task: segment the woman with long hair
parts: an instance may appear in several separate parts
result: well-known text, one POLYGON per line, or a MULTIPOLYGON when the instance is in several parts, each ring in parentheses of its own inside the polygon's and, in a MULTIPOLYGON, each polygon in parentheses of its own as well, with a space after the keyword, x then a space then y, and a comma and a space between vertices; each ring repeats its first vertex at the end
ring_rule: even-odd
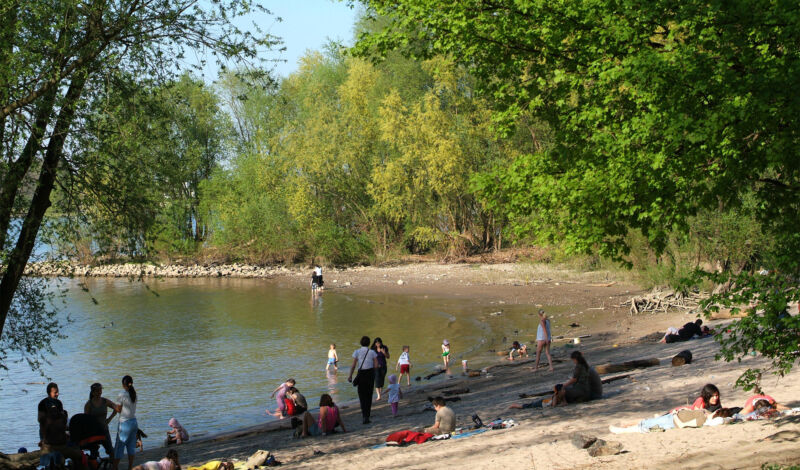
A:
POLYGON ((305 412, 301 432, 301 436, 305 437, 312 436, 325 435, 334 431, 337 426, 341 428, 342 432, 347 432, 338 408, 334 403, 330 394, 323 394, 320 399, 319 408, 319 415, 316 421, 310 412, 305 412))
POLYGON ((129 464, 129 469, 133 469, 133 463, 135 454, 138 426, 136 418, 137 394, 133 384, 133 380, 131 376, 127 375, 122 378, 123 391, 119 395, 119 404, 114 405, 114 409, 119 415, 119 424, 114 452, 113 469, 117 470, 122 456, 127 452, 129 464))
POLYGON ((566 383, 556 385, 553 398, 553 406, 565 405, 569 403, 582 402, 587 401, 591 399, 591 391, 589 369, 588 364, 580 351, 575 351, 570 355, 575 367, 573 371, 573 375, 566 383))
POLYGON ((95 383, 91 385, 89 399, 85 404, 84 409, 84 413, 93 417, 105 428, 106 438, 102 443, 105 450, 111 459, 114 455, 114 451, 111 443, 111 439, 108 425, 116 414, 115 404, 102 396, 103 388, 100 383, 95 383), (109 408, 113 410, 111 416, 107 416, 107 411, 109 408))
POLYGON ((373 342, 371 348, 376 353, 378 361, 378 367, 375 371, 375 387, 377 395, 377 400, 380 400, 382 396, 382 390, 384 386, 387 372, 388 371, 387 360, 390 356, 388 347, 383 343, 381 337, 376 337, 373 342))

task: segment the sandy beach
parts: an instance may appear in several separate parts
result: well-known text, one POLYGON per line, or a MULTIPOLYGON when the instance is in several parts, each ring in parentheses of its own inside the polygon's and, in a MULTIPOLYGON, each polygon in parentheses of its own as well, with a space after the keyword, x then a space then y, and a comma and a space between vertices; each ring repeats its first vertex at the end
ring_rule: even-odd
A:
MULTIPOLYGON (((668 325, 679 326, 695 317, 682 312, 633 316, 618 304, 639 291, 634 285, 607 279, 594 273, 531 276, 526 280, 518 269, 495 265, 427 265, 390 268, 367 268, 325 273, 329 288, 373 292, 377 289, 420 295, 442 295, 467 296, 498 303, 573 305, 575 310, 594 308, 601 318, 588 331, 554 331, 554 335, 592 334, 578 346, 591 365, 654 357, 660 359, 660 366, 634 370, 629 377, 606 384, 602 400, 553 409, 509 410, 509 404, 529 402, 518 394, 540 391, 569 378, 572 367, 567 355, 577 347, 562 341, 554 344, 555 371, 531 371, 531 358, 510 362, 488 351, 482 360, 493 365, 482 377, 466 378, 456 366, 444 380, 412 381, 411 388, 405 388, 398 418, 393 418, 386 402, 375 403, 371 425, 362 425, 357 404, 342 404, 343 417, 349 432, 325 437, 294 439, 288 421, 268 423, 224 435, 200 438, 178 447, 183 464, 196 464, 219 458, 245 458, 260 448, 271 451, 285 468, 431 468, 449 465, 483 468, 499 465, 529 468, 733 468, 761 468, 762 464, 800 463, 800 420, 791 417, 776 421, 757 421, 708 428, 673 430, 661 433, 612 435, 607 429, 610 424, 632 423, 694 400, 705 383, 715 383, 721 391, 723 406, 742 406, 750 393, 733 388, 736 378, 746 367, 766 364, 760 357, 746 357, 741 364, 713 360, 719 346, 711 339, 699 339, 665 346, 653 338, 668 325), (447 390, 470 389, 450 405, 458 416, 458 426, 470 427, 473 413, 487 422, 497 418, 513 418, 519 426, 468 437, 399 448, 379 446, 390 432, 432 425, 434 412, 424 410, 429 398, 447 390), (570 436, 578 431, 623 444, 622 454, 595 458, 571 444, 570 436), (682 349, 690 349, 695 356, 692 364, 673 368, 669 360, 682 349)), ((788 406, 800 406, 800 376, 795 373, 783 378, 768 375, 763 382, 764 391, 788 406)), ((301 285, 306 282, 301 272, 278 279, 290 285, 301 285)), ((159 459, 164 449, 147 449, 136 461, 159 459)), ((319 397, 307 397, 313 407, 319 397)), ((711 321, 711 326, 722 326, 725 322, 711 321)))
MULTIPOLYGON (((469 361, 470 369, 488 369, 479 377, 465 377, 458 362, 449 374, 404 385, 398 418, 393 418, 386 400, 374 403, 371 425, 362 425, 357 403, 339 403, 348 432, 304 439, 293 439, 289 420, 267 422, 222 435, 197 437, 178 447, 182 465, 200 464, 213 459, 244 459, 260 448, 272 452, 285 468, 434 468, 444 466, 486 468, 493 466, 532 468, 761 468, 762 464, 800 463, 800 421, 797 417, 693 429, 671 430, 660 433, 612 435, 607 426, 636 422, 692 401, 706 382, 719 386, 723 406, 742 406, 750 394, 733 387, 738 375, 749 366, 765 365, 765 359, 747 356, 740 364, 713 360, 719 346, 710 338, 668 345, 658 343, 657 336, 668 326, 680 326, 697 316, 689 311, 634 315, 622 303, 643 290, 608 272, 584 273, 532 264, 455 264, 419 263, 385 267, 364 267, 324 271, 327 291, 361 294, 398 293, 416 296, 455 296, 473 300, 487 313, 480 318, 491 325, 496 340, 469 361), (568 379, 573 368, 568 355, 578 347, 591 365, 658 357, 661 365, 625 373, 631 376, 604 385, 604 399, 553 409, 509 409, 509 404, 530 402, 518 395, 546 390, 568 379), (391 432, 408 429, 418 430, 433 423, 435 412, 425 409, 429 398, 457 389, 470 389, 450 405, 457 415, 457 426, 470 427, 475 413, 485 422, 499 418, 516 420, 518 426, 462 438, 401 447, 379 447, 391 432), (535 330, 518 326, 522 321, 529 325, 542 304, 578 326, 554 328, 553 335, 566 337, 553 342, 554 371, 532 371, 533 356, 511 362, 498 355, 516 338, 534 345, 535 330), (571 436, 578 432, 621 443, 624 450, 621 454, 595 458, 572 444, 571 436), (669 359, 686 348, 694 354, 693 364, 672 368, 669 359), (588 335, 577 346, 564 339, 588 335)), ((796 372, 782 379, 769 375, 763 381, 764 391, 790 407, 800 406, 800 375, 796 372)), ((308 278, 304 270, 289 270, 271 279, 288 288, 307 289, 308 278)), ((162 458, 165 449, 148 448, 136 457, 136 463, 162 458)), ((264 406, 271 405, 268 387, 264 386, 264 406)), ((339 370, 339 379, 346 380, 347 364, 339 370)), ((320 397, 306 396, 313 409, 320 397)), ((413 376, 424 376, 432 371, 412 370, 413 376)), ((726 320, 710 321, 712 327, 724 326, 726 320)), ((236 428, 236 424, 219 415, 226 426, 236 428)))

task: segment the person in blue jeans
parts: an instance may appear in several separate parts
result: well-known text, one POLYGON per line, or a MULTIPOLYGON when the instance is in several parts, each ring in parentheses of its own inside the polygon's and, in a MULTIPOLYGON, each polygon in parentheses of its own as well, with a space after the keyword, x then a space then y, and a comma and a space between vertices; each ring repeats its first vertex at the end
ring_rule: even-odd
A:
POLYGON ((133 380, 131 376, 127 375, 122 378, 123 391, 119 396, 119 404, 114 404, 114 409, 119 415, 119 423, 114 452, 113 469, 118 470, 120 460, 125 453, 128 455, 129 469, 133 469, 133 463, 135 454, 138 426, 135 414, 137 401, 137 394, 133 386, 133 380))

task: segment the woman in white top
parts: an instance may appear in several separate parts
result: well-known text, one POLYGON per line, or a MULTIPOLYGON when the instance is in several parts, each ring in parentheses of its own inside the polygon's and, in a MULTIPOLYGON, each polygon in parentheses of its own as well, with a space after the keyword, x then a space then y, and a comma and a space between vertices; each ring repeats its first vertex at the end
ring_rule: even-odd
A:
POLYGON ((537 331, 537 347, 534 371, 538 371, 541 352, 544 349, 546 355, 549 363, 549 371, 554 371, 550 352, 550 348, 552 337, 551 335, 550 322, 543 310, 539 310, 539 323, 537 331))
POLYGON ((135 414, 137 401, 137 394, 133 386, 133 380, 131 376, 125 375, 122 380, 123 390, 119 396, 119 400, 120 404, 115 404, 114 409, 119 415, 119 424, 114 454, 113 465, 114 470, 118 470, 119 462, 123 455, 127 452, 129 463, 129 469, 133 469, 133 462, 135 454, 138 426, 135 414))
POLYGON ((353 360, 348 379, 349 382, 353 382, 353 375, 356 371, 355 384, 357 387, 361 410, 363 420, 363 424, 369 424, 370 418, 373 389, 375 382, 375 371, 379 366, 376 352, 369 348, 370 342, 370 337, 364 336, 360 340, 361 348, 355 350, 352 356, 353 360))

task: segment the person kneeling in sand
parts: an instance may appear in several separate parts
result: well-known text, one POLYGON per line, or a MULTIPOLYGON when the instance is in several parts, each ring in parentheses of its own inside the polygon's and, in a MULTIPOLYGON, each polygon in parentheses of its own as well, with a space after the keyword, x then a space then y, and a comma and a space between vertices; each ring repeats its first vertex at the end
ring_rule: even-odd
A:
POLYGON ((510 350, 509 356, 509 360, 513 360, 515 352, 521 359, 523 356, 528 357, 528 351, 526 345, 522 344, 518 341, 514 341, 510 350))
POLYGON ((444 399, 441 397, 437 397, 432 400, 432 404, 436 412, 435 422, 433 426, 425 428, 423 432, 436 435, 452 433, 455 429, 456 417, 452 409, 446 406, 444 399))
POLYGON ((334 431, 337 426, 341 427, 342 432, 347 432, 338 408, 333 401, 329 394, 323 394, 320 399, 320 409, 317 421, 310 412, 306 412, 303 417, 302 429, 301 433, 302 437, 325 435, 334 431))

